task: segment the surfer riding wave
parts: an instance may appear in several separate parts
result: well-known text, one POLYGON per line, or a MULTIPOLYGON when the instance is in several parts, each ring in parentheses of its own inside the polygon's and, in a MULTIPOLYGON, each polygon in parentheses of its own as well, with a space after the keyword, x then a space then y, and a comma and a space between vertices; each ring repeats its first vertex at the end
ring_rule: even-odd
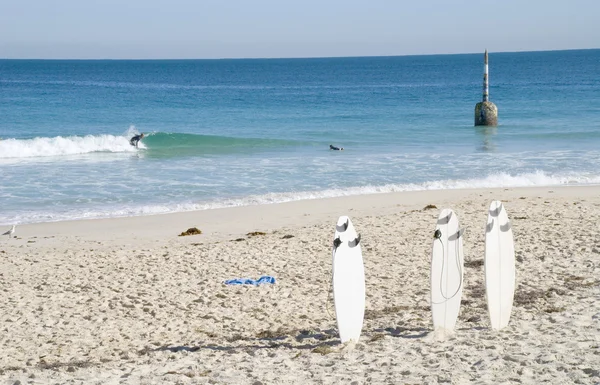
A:
POLYGON ((130 144, 135 147, 138 148, 138 144, 141 139, 144 138, 144 134, 142 133, 140 134, 135 136, 130 139, 130 144))

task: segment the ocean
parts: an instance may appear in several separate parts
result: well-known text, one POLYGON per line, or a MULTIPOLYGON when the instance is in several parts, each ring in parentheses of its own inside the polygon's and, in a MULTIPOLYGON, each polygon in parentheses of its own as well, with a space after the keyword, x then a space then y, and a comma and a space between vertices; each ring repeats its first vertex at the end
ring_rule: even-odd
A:
POLYGON ((474 127, 474 106, 482 99, 483 54, 380 57, 292 59, 186 60, 0 60, 0 225, 92 218, 130 216, 383 192, 469 188, 600 184, 600 49, 544 52, 490 53, 490 98, 499 109, 499 127, 474 127), (147 135, 137 149, 129 144, 129 137, 142 132, 147 135), (329 145, 344 147, 344 151, 329 151, 329 145))

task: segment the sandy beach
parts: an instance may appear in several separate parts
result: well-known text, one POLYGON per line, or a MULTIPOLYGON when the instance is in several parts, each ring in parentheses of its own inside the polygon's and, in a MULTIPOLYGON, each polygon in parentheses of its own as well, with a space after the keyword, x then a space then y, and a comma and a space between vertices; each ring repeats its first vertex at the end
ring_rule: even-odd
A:
POLYGON ((600 186, 478 190, 449 190, 368 195, 139 217, 18 225, 14 238, 0 237, 0 383, 13 384, 316 384, 540 384, 600 384, 600 186), (433 335, 429 298, 429 275, 432 234, 441 208, 453 208, 466 230, 464 242, 465 266, 463 301, 455 333, 443 339, 433 335), (365 319, 360 343, 346 346, 339 343, 331 295, 331 241, 338 216, 349 215, 362 238, 367 294, 365 319), (517 261, 517 288, 510 325, 501 331, 490 330, 483 283, 484 230, 490 201, 503 200, 512 223, 517 261), (263 275, 275 276, 277 284, 258 286, 226 286, 222 281, 233 278, 257 278, 263 275), (202 230, 202 235, 177 236, 192 226, 202 230))

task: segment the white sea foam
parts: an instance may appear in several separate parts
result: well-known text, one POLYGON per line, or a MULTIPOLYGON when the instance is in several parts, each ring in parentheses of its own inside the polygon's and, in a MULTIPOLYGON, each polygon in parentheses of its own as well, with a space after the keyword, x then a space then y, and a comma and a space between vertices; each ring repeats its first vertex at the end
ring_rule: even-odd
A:
POLYGON ((494 174, 482 179, 476 179, 454 180, 450 179, 426 182, 419 184, 389 184, 378 186, 365 186, 342 189, 330 189, 318 191, 314 191, 287 193, 272 193, 247 197, 213 204, 211 208, 278 203, 300 200, 305 200, 347 196, 410 191, 442 190, 449 189, 503 188, 518 187, 585 185, 600 184, 600 175, 579 174, 575 173, 552 176, 540 171, 528 173, 513 176, 505 173, 494 174))
POLYGON ((0 213, 0 224, 15 224, 81 219, 137 216, 199 210, 278 203, 336 197, 396 192, 455 189, 495 188, 549 186, 570 186, 600 184, 600 175, 593 175, 581 173, 573 173, 558 175, 549 175, 540 171, 516 175, 511 175, 503 173, 496 174, 480 179, 453 180, 449 179, 418 184, 390 184, 378 186, 365 186, 342 189, 331 189, 316 191, 273 193, 254 195, 232 199, 192 203, 152 204, 142 206, 124 205, 117 207, 102 209, 87 209, 83 211, 77 211, 70 209, 60 212, 49 212, 25 213, 21 215, 3 217, 0 213))
POLYGON ((28 158, 72 155, 100 152, 108 152, 112 153, 127 152, 134 152, 137 150, 130 145, 128 136, 100 135, 89 135, 84 137, 76 136, 63 137, 59 136, 50 138, 39 137, 31 139, 10 139, 0 140, 0 159, 28 158))

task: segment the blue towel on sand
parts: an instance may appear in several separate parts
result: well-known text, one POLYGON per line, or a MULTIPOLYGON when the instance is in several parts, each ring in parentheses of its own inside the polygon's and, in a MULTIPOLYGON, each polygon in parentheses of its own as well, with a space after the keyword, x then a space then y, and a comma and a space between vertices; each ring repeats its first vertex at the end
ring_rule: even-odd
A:
POLYGON ((260 278, 256 280, 248 278, 233 279, 227 280, 223 284, 230 285, 254 285, 256 286, 262 284, 275 284, 275 278, 271 276, 261 276, 260 278))

